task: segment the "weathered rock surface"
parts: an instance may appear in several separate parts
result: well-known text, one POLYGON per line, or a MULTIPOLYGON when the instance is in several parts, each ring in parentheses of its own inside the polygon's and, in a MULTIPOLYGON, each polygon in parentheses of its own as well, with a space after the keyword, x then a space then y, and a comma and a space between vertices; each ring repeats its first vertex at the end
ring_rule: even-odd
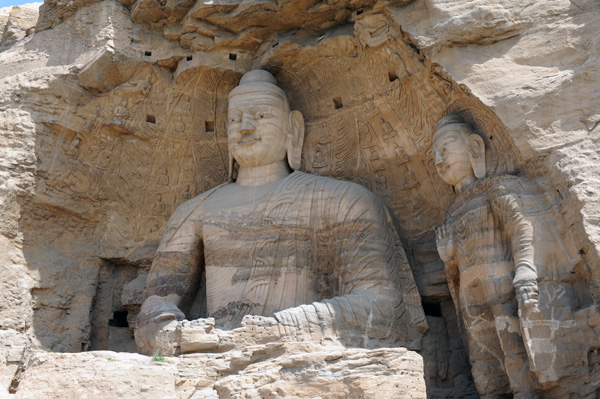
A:
POLYGON ((32 34, 38 18, 38 9, 41 3, 29 3, 23 5, 5 8, 0 9, 0 51, 5 50, 12 45, 26 36, 32 34))
MULTIPOLYGON (((600 193, 598 175, 600 160, 599 22, 600 6, 595 1, 503 2, 415 0, 403 6, 403 2, 365 1, 334 2, 306 1, 252 2, 65 1, 45 1, 34 35, 26 35, 32 15, 14 11, 0 11, 0 300, 0 396, 6 391, 31 392, 42 379, 26 377, 21 387, 14 376, 31 348, 69 352, 129 345, 140 287, 168 218, 177 204, 226 180, 226 96, 242 74, 253 67, 263 67, 274 73, 308 122, 301 170, 357 182, 379 194, 396 216, 425 307, 430 331, 424 342, 424 367, 429 397, 470 397, 473 387, 460 329, 435 244, 434 228, 442 222, 455 193, 437 176, 430 147, 437 120, 448 113, 462 111, 488 140, 488 176, 517 172, 535 180, 553 200, 586 266, 580 271, 592 287, 592 300, 597 303, 600 284, 600 193), (306 11, 295 16, 294 6, 306 11), (281 18, 275 25, 268 18, 281 18)), ((598 350, 591 348, 586 365, 595 379, 600 371, 598 350)), ((88 354, 39 354, 63 359, 90 356, 96 361, 111 362, 88 354)), ((598 327, 600 319, 585 307, 583 323, 598 327)))
POLYGON ((366 398, 415 399, 427 397, 422 371, 423 365, 421 357, 416 353, 401 348, 376 350, 328 348, 298 344, 290 346, 279 345, 253 346, 236 353, 207 353, 164 358, 157 361, 145 356, 107 351, 67 354, 36 352, 29 360, 14 399, 42 396, 49 399, 78 398, 227 398, 366 398))

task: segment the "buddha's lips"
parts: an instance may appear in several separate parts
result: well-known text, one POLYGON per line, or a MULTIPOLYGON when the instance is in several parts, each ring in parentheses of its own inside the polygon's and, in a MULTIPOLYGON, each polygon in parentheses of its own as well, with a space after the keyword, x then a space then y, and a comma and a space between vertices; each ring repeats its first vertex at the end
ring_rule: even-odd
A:
POLYGON ((258 138, 252 137, 250 138, 245 138, 238 141, 238 144, 245 145, 246 145, 261 141, 261 138, 258 138))

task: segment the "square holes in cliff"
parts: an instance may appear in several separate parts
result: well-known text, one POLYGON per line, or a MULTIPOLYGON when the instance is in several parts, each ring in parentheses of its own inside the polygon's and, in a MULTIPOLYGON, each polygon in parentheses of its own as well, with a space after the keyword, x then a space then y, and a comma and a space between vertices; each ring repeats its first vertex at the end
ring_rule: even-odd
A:
POLYGON ((215 130, 215 125, 214 121, 210 120, 206 120, 205 123, 205 130, 206 134, 211 135, 213 135, 215 130))
POLYGON ((334 100, 333 101, 334 107, 336 110, 339 109, 343 108, 343 103, 341 97, 336 97, 332 99, 334 100))

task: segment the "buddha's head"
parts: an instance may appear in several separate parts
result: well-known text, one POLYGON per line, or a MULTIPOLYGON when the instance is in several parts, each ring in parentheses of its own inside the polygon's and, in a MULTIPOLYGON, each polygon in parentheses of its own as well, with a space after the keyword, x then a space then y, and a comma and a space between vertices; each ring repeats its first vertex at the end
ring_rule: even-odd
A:
POLYGON ((234 160, 242 167, 252 167, 270 165, 287 159, 290 167, 295 170, 300 167, 301 153, 304 137, 304 122, 300 111, 291 111, 287 97, 283 91, 276 84, 276 80, 269 72, 262 70, 254 70, 244 74, 238 86, 229 93, 228 124, 228 138, 230 165, 230 177, 232 176, 234 160))
POLYGON ((439 120, 433 139, 433 150, 436 168, 443 181, 455 187, 459 190, 477 179, 485 177, 486 172, 485 159, 485 145, 483 139, 473 130, 472 126, 464 122, 461 116, 454 113, 439 120))

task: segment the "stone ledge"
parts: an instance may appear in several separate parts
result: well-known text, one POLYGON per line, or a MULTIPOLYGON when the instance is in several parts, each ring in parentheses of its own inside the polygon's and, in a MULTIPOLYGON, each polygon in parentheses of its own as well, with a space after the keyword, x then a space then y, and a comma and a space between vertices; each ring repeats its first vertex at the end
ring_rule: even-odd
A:
POLYGON ((37 352, 32 355, 14 398, 30 398, 43 394, 45 398, 162 398, 309 398, 426 398, 422 358, 418 353, 401 348, 387 348, 374 350, 334 348, 303 344, 255 345, 238 351, 186 355, 155 360, 151 357, 136 354, 101 351, 77 353, 57 353, 37 352))

